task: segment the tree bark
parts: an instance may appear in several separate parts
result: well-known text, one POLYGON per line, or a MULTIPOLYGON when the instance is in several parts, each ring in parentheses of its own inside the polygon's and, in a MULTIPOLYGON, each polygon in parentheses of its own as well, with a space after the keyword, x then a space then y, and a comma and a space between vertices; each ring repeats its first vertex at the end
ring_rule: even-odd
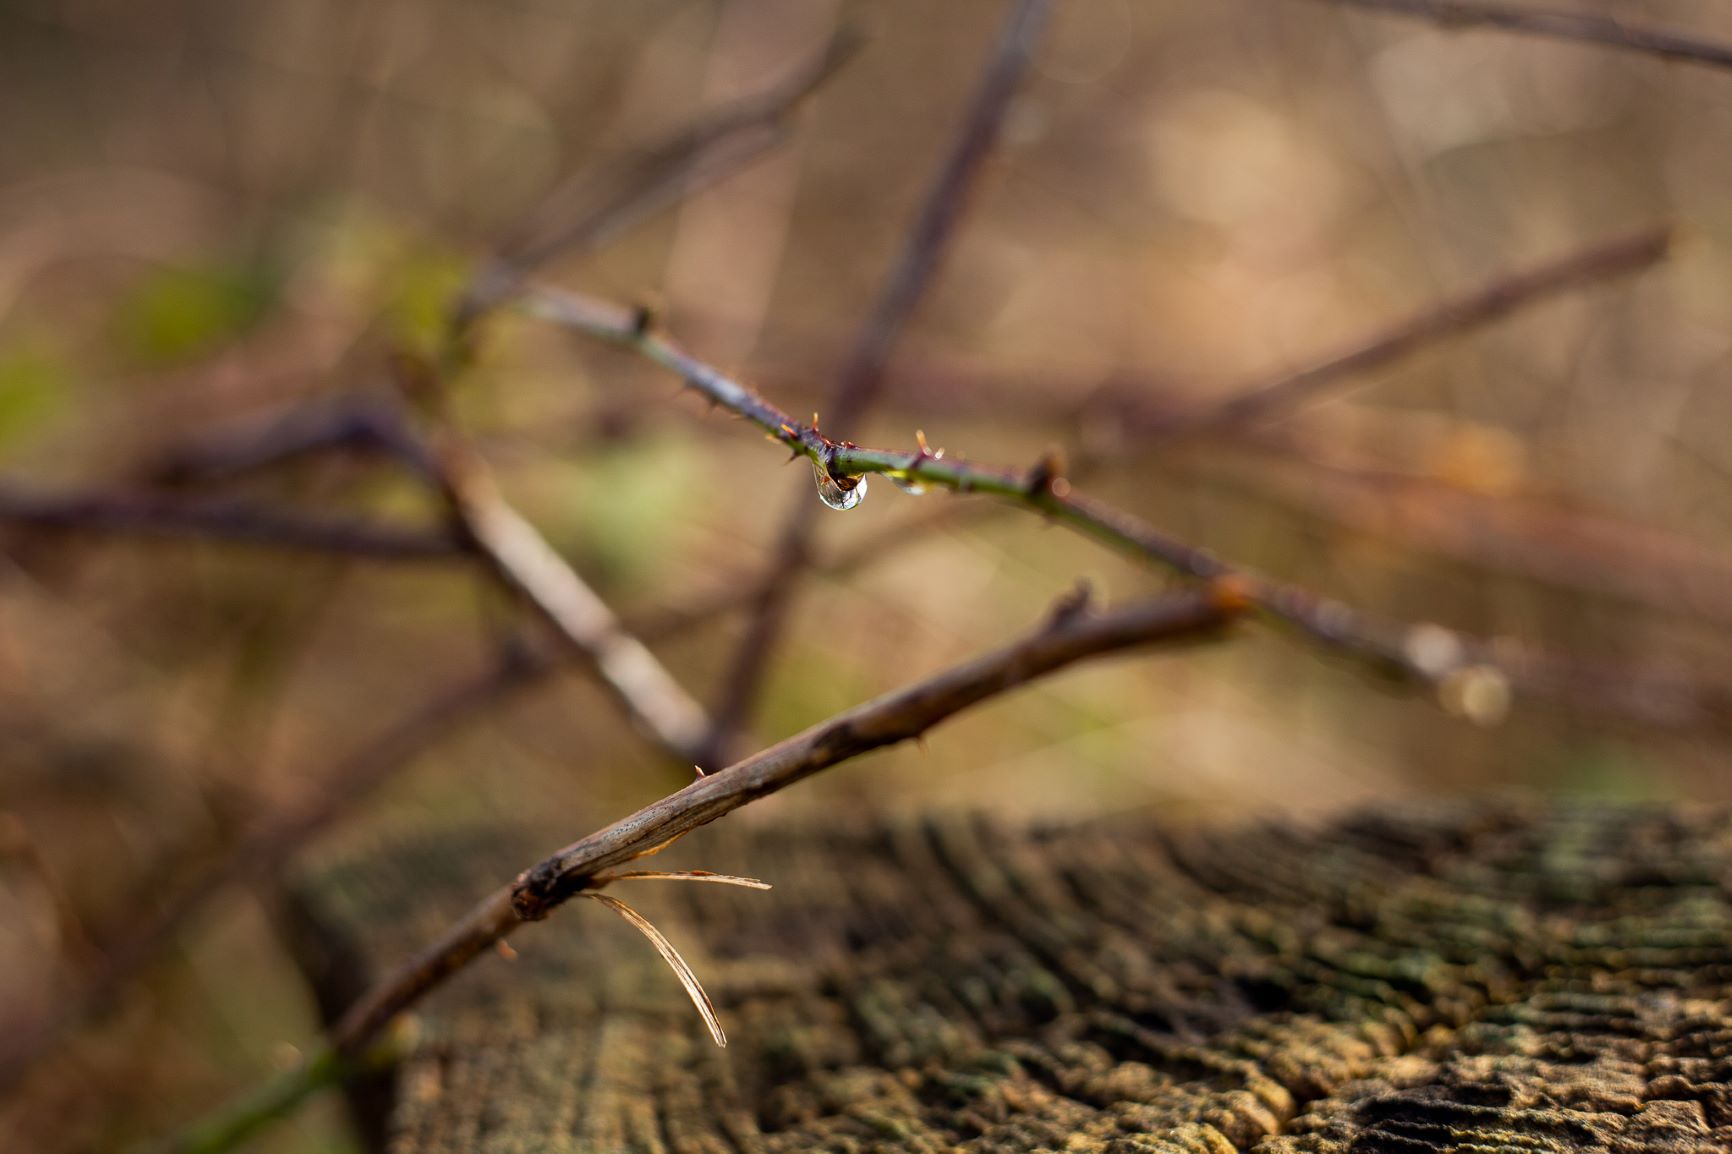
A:
MULTIPOLYGON (((530 928, 512 939, 519 957, 483 960, 426 1003, 421 1048, 396 1072, 394 1093, 367 1104, 370 1139, 394 1154, 466 1154, 477 1150, 807 1151, 1021 1150, 1406 1154, 1465 1150, 1703 1152, 1732 1150, 1732 816, 1659 808, 1499 806, 1373 812, 1318 829, 1273 825, 1222 832, 1172 830, 1141 817, 1035 831, 968 819, 846 825, 798 832, 713 826, 655 860, 668 868, 697 865, 766 879, 774 892, 622 880, 608 891, 646 913, 691 962, 718 1008, 731 1044, 719 1050, 650 946, 603 909, 530 928)), ((560 839, 545 829, 503 826, 354 841, 297 876, 287 904, 327 1014, 517 867, 560 839)))

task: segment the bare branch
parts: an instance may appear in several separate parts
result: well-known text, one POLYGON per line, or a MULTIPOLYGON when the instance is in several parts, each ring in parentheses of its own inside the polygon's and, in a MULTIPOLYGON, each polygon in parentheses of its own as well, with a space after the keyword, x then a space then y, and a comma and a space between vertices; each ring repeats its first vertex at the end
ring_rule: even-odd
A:
MULTIPOLYGON (((375 1051, 375 1041, 406 1010, 526 922, 540 921, 573 896, 595 894, 610 878, 601 871, 652 854, 671 841, 749 803, 862 754, 918 737, 955 714, 1076 662, 1146 645, 1195 643, 1216 635, 1240 613, 1237 604, 1204 591, 1151 599, 1097 616, 1076 599, 1065 602, 1041 627, 1013 643, 825 721, 727 769, 714 773, 555 853, 482 900, 437 939, 361 997, 331 1032, 329 1044, 300 1068, 182 1133, 188 1135, 251 1133, 334 1079, 322 1075, 327 1066, 375 1051)), ((158 1148, 158 1154, 212 1154, 229 1146, 173 1140, 158 1148)))
POLYGON ((1156 598, 1097 616, 1074 604, 1022 639, 972 661, 838 715, 726 769, 698 778, 691 785, 554 854, 481 902, 457 924, 356 1003, 333 1031, 333 1043, 346 1052, 364 1045, 394 1017, 522 923, 540 920, 571 896, 595 889, 600 872, 636 859, 748 803, 861 754, 918 737, 938 723, 974 705, 1084 659, 1149 644, 1194 641, 1211 636, 1240 612, 1235 602, 1205 591, 1156 598))
POLYGON ((526 302, 528 310, 580 332, 621 344, 679 374, 693 390, 755 424, 795 454, 809 458, 824 475, 849 479, 880 472, 909 482, 995 496, 1046 515, 1078 531, 1191 577, 1212 580, 1232 578, 1250 604, 1332 648, 1354 653, 1387 670, 1433 682, 1435 675, 1414 662, 1396 641, 1378 636, 1347 607, 1239 570, 1211 555, 1101 504, 1073 495, 1055 462, 1043 462, 1030 471, 1013 472, 976 467, 921 450, 893 451, 868 449, 833 439, 779 410, 752 391, 685 353, 665 338, 639 324, 635 313, 587 298, 541 290, 526 302))
MULTIPOLYGON (((839 375, 824 410, 836 425, 853 425, 868 411, 881 389, 889 354, 941 261, 1018 84, 1029 53, 1047 17, 1047 0, 1020 0, 1008 14, 996 46, 964 118, 854 348, 839 375)), ((787 515, 774 549, 771 572, 778 576, 765 586, 723 682, 705 752, 710 760, 724 760, 739 728, 746 723, 785 622, 799 575, 809 556, 815 506, 801 501, 787 515)))
POLYGON ((127 493, 35 494, 0 487, 0 523, 59 532, 97 531, 164 539, 203 538, 265 548, 343 555, 381 561, 446 561, 464 554, 463 545, 448 533, 403 529, 351 520, 309 517, 230 500, 188 500, 127 493))
POLYGON ((1609 16, 1500 3, 1490 0, 1329 0, 1337 4, 1429 20, 1451 28, 1479 26, 1515 33, 1588 43, 1672 60, 1732 68, 1732 45, 1640 24, 1609 16))
POLYGON ((1472 292, 1432 306, 1315 365, 1264 384, 1252 386, 1226 400, 1190 411, 1133 424, 1140 439, 1160 440, 1248 425, 1283 416, 1348 378, 1379 368, 1450 336, 1484 326, 1528 305, 1604 280, 1640 271, 1664 259, 1669 247, 1669 229, 1648 230, 1572 253, 1562 258, 1499 278, 1472 292))
MULTIPOLYGON (((1539 266, 1506 274, 1462 296, 1426 308, 1301 371, 1247 387, 1225 401, 1188 410, 1165 404, 1150 408, 1143 397, 1147 390, 1120 386, 1091 407, 1110 411, 1110 424, 1123 452, 1145 449, 1172 437, 1196 434, 1225 435, 1240 439, 1253 435, 1246 426, 1288 414, 1296 407, 1340 388, 1347 380, 1398 360, 1439 341, 1481 328, 1541 300, 1650 266, 1666 255, 1668 230, 1657 229, 1585 248, 1539 266)), ((935 530, 975 523, 1002 510, 992 506, 934 508, 912 522, 864 535, 812 564, 821 571, 844 571, 885 556, 892 544, 904 545, 935 530)), ((634 622, 633 632, 650 639, 667 636, 763 598, 781 573, 774 559, 757 576, 720 585, 710 594, 677 609, 659 611, 634 622)), ((1034 415, 1044 424, 1066 419, 1075 413, 1074 390, 1060 389, 1066 400, 1034 415)), ((948 379, 941 389, 923 381, 916 391, 923 396, 949 397, 958 391, 948 379)), ((1002 401, 1004 391, 971 378, 968 391, 1002 401)), ((1072 480, 1092 472, 1099 465, 1093 455, 1072 462, 1072 480)))
POLYGON ((783 141, 791 116, 804 100, 854 56, 862 41, 857 32, 844 26, 824 52, 763 93, 739 101, 647 148, 621 168, 583 173, 548 196, 517 239, 506 243, 493 267, 477 279, 459 303, 452 326, 458 336, 481 315, 511 298, 530 275, 563 253, 599 246, 636 222, 740 170, 783 141), (584 202, 574 211, 572 201, 584 202))
POLYGON ((425 473, 425 462, 402 434, 402 428, 391 409, 366 394, 346 393, 335 399, 298 404, 260 416, 252 416, 201 434, 173 447, 145 470, 150 481, 163 484, 203 484, 232 481, 301 458, 345 450, 382 453, 418 472, 425 473))
MULTIPOLYGON (((962 493, 982 493, 1044 515, 1080 533, 1190 577, 1216 582, 1269 619, 1288 626, 1319 646, 1356 659, 1376 671, 1452 693, 1463 681, 1493 674, 1510 687, 1541 693, 1556 692, 1572 683, 1557 662, 1511 654, 1511 648, 1461 636, 1432 624, 1400 628, 1376 624, 1343 604, 1235 566, 1103 504, 1073 494, 1056 461, 1049 459, 1024 472, 982 468, 920 450, 873 450, 833 439, 783 412, 742 385, 692 357, 661 335, 643 328, 630 311, 582 297, 542 290, 525 302, 528 310, 580 332, 619 344, 677 373, 693 390, 762 428, 770 438, 832 477, 857 477, 878 473, 962 493)), ((1699 720, 1719 717, 1726 694, 1712 687, 1695 689, 1679 678, 1656 677, 1657 693, 1669 700, 1689 699, 1692 709, 1651 710, 1631 673, 1630 712, 1641 718, 1693 716, 1699 720)), ((1595 680, 1594 706, 1605 708, 1610 686, 1595 680)))

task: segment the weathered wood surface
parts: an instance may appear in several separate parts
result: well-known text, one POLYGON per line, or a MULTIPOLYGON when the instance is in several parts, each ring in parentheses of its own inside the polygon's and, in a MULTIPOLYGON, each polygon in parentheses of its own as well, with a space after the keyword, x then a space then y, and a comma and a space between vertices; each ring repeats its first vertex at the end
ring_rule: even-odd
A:
MULTIPOLYGON (((1411 1154, 1439 1151, 1730 1151, 1732 1140, 1732 818, 1713 812, 1503 807, 1357 817, 1318 831, 1268 826, 1223 833, 1178 833, 1139 820, 1028 834, 963 820, 796 834, 714 827, 660 858, 767 878, 770 894, 678 883, 621 883, 612 891, 648 911, 703 976, 731 1037, 719 1051, 650 947, 601 906, 584 902, 517 936, 518 960, 487 958, 425 1007, 426 1045, 401 1071, 385 1127, 393 1154, 560 1151, 1018 1150, 1411 1154)), ((558 839, 499 830, 379 843, 318 866, 297 884, 295 907, 305 936, 335 967, 309 962, 328 994, 385 965, 558 839)))

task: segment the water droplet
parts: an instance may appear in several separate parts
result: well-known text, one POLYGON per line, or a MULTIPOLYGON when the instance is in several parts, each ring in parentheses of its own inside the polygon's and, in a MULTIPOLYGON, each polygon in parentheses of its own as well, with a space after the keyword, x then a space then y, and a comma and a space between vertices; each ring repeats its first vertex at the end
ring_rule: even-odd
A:
POLYGON ((924 495, 927 491, 927 486, 917 480, 909 479, 890 473, 890 478, 895 485, 904 492, 914 496, 924 495))
POLYGON ((828 507, 838 510, 849 510, 860 504, 867 492, 867 478, 863 476, 845 478, 840 481, 830 476, 825 468, 814 462, 813 467, 819 498, 828 507))

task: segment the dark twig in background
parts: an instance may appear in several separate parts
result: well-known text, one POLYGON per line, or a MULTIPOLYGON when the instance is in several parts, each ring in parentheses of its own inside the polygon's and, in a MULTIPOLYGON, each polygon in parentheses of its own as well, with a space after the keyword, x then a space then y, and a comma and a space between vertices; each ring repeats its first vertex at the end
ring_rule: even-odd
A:
POLYGON ((262 507, 255 502, 165 497, 131 493, 33 494, 0 487, 0 523, 38 531, 107 533, 149 538, 208 539, 255 547, 341 555, 377 561, 447 561, 465 552, 448 532, 408 529, 326 516, 312 516, 262 507))
POLYGON ((458 304, 452 333, 460 339, 474 321, 515 294, 527 278, 560 255, 601 245, 635 223, 722 180, 783 142, 792 112, 859 51, 861 36, 845 25, 824 52, 763 93, 736 102, 664 140, 644 148, 622 165, 583 173, 551 193, 523 227, 522 235, 505 243, 493 267, 475 280, 458 304))
POLYGON ((437 693, 336 766, 301 801, 266 817, 220 860, 166 898, 144 925, 122 940, 99 950, 103 957, 90 981, 45 1015, 33 1010, 12 1010, 12 1021, 0 1029, 0 1094, 13 1087, 31 1066, 75 1029, 108 1009, 128 983, 176 942, 191 921, 221 893, 271 876, 303 845, 438 742, 530 683, 548 666, 527 653, 512 653, 496 666, 437 693))
POLYGON ((1314 365, 1263 384, 1251 386, 1225 399, 1165 417, 1158 414, 1129 422, 1129 431, 1138 438, 1155 444, 1174 437, 1204 434, 1260 423, 1285 416, 1351 377, 1372 371, 1451 336, 1481 327, 1523 308, 1585 286, 1646 269, 1666 257, 1670 236, 1669 229, 1649 229, 1499 278, 1478 289, 1430 307, 1314 365))
POLYGON ((1426 19, 1451 28, 1476 26, 1547 38, 1577 41, 1679 61, 1732 68, 1732 45, 1607 16, 1478 0, 1327 0, 1333 4, 1426 19))
MULTIPOLYGON (((836 426, 852 426, 868 412, 881 391, 888 357, 940 263, 1001 124, 1047 14, 1047 0, 1019 0, 1009 13, 970 105, 854 347, 840 371, 822 410, 836 426)), ((816 506, 801 499, 789 511, 773 548, 772 579, 764 585, 752 608, 745 632, 722 683, 702 763, 723 762, 747 722, 785 623, 802 567, 808 562, 816 506)))

